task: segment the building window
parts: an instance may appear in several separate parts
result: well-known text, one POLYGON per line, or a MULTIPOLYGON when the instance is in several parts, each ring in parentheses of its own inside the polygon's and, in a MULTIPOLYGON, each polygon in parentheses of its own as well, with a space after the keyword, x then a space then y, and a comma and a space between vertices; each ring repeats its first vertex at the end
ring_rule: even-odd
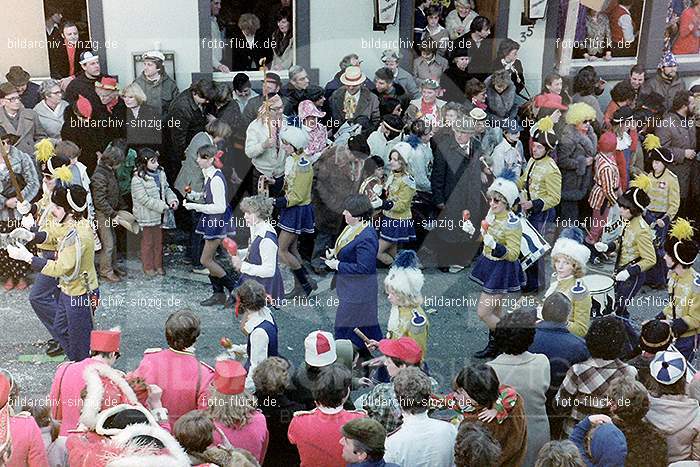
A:
POLYGON ((297 62, 296 45, 295 0, 264 0, 256 2, 245 0, 211 0, 211 13, 216 15, 216 25, 212 25, 212 36, 220 35, 222 48, 212 47, 212 68, 225 72, 252 72, 259 71, 262 63, 270 70, 278 72, 285 71, 297 62), (220 4, 218 11, 216 3, 220 4), (217 62, 223 66, 217 67, 217 62))

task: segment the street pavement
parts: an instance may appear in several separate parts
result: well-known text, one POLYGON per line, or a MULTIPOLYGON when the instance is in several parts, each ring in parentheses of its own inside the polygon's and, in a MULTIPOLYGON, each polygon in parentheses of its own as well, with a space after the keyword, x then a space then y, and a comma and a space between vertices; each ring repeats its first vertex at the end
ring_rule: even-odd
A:
MULTIPOLYGON (((128 277, 119 284, 100 284, 102 303, 95 316, 95 328, 107 329, 118 326, 122 329, 122 350, 116 368, 127 371, 137 368, 145 348, 165 347, 164 324, 169 314, 181 308, 188 308, 198 313, 202 321, 202 333, 196 344, 196 352, 200 359, 211 365, 223 351, 219 344, 221 336, 228 336, 236 343, 246 343, 231 309, 198 306, 199 301, 209 296, 210 287, 206 276, 192 274, 182 262, 180 251, 167 252, 165 259, 167 276, 153 279, 144 277, 138 260, 127 261, 128 277)), ((449 388, 451 379, 463 365, 471 360, 471 354, 484 346, 487 336, 485 327, 479 320, 475 311, 481 289, 468 279, 468 269, 456 274, 443 273, 428 267, 425 272, 425 309, 429 311, 430 333, 427 363, 431 373, 443 389, 449 388)), ((8 369, 19 383, 23 397, 43 398, 48 392, 58 362, 46 360, 42 344, 50 337, 33 312, 28 301, 28 291, 1 291, 0 312, 4 318, 0 340, 0 367, 8 369)), ((305 336, 311 331, 320 329, 332 332, 338 295, 329 290, 331 274, 319 279, 319 292, 308 300, 291 301, 274 313, 279 327, 280 353, 297 365, 303 361, 305 336)), ((642 320, 651 318, 662 308, 667 296, 666 292, 644 289, 630 308, 633 320, 639 326, 642 320)), ((385 329, 390 307, 382 284, 387 270, 381 270, 379 276, 379 323, 385 329)), ((288 291, 293 286, 291 273, 284 271, 285 286, 288 291)), ((593 270, 588 273, 606 272, 593 270)))

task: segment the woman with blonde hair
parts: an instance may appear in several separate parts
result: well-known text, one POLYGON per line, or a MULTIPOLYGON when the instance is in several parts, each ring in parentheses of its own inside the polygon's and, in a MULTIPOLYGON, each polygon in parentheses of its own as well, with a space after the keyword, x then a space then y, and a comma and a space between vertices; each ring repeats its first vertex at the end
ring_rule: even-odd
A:
POLYGON ((264 459, 268 445, 269 437, 265 416, 257 408, 258 401, 255 396, 245 389, 246 372, 241 363, 235 360, 226 359, 216 361, 215 375, 209 390, 206 412, 214 423, 213 440, 215 445, 220 445, 226 448, 236 448, 248 450, 260 463, 264 459))
POLYGON ((587 195, 592 184, 594 159, 597 152, 597 138, 592 125, 596 120, 596 110, 586 103, 580 102, 570 106, 565 116, 566 124, 562 132, 557 150, 557 164, 560 170, 562 178, 561 207, 560 217, 564 221, 568 220, 572 226, 579 221, 579 204, 587 195))
POLYGON ((126 127, 127 141, 130 147, 135 148, 146 146, 156 150, 160 148, 162 141, 162 129, 161 116, 157 108, 147 104, 147 98, 145 93, 139 84, 133 82, 125 87, 121 92, 121 95, 127 108, 126 113, 126 127))

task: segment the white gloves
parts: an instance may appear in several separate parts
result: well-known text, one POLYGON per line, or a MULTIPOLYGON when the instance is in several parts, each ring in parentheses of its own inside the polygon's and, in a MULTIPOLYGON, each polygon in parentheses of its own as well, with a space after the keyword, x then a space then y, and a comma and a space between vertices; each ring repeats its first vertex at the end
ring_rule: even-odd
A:
POLYGON ((12 231, 9 236, 16 243, 20 242, 24 244, 30 242, 35 238, 35 234, 24 228, 20 227, 12 231))
POLYGON ((379 197, 382 195, 383 191, 383 189, 382 185, 378 184, 377 184, 372 187, 372 191, 379 197))
POLYGON ((28 230, 35 226, 35 222, 34 217, 30 214, 23 216, 21 222, 21 227, 22 227, 28 230))
POLYGON ((383 202, 381 198, 377 197, 372 201, 371 200, 371 204, 374 209, 380 209, 383 204, 383 202))
POLYGON ((475 228, 472 223, 471 220, 467 219, 468 220, 464 220, 462 226, 462 230, 466 233, 471 236, 475 233, 475 228))
POLYGON ((33 258, 33 254, 27 250, 27 249, 24 245, 20 244, 21 245, 8 245, 7 248, 8 255, 12 258, 16 260, 23 261, 28 263, 32 263, 31 262, 33 258))
POLYGON ((484 245, 492 249, 496 248, 496 242, 494 237, 490 234, 487 234, 483 237, 484 245))
POLYGON ((602 253, 606 253, 608 249, 608 245, 606 243, 600 242, 596 242, 594 245, 594 247, 597 251, 602 253))
POLYGON ((327 259, 323 262, 331 269, 334 270, 338 270, 339 264, 340 261, 336 259, 327 259))
POLYGON ((193 191, 189 193, 186 193, 185 198, 187 200, 193 201, 196 200, 203 198, 203 193, 201 192, 195 192, 193 191))
POLYGON ((616 281, 623 282, 630 278, 630 274, 626 269, 621 271, 616 274, 615 279, 616 281))
POLYGON ((191 210, 198 211, 198 204, 196 203, 187 202, 187 200, 184 200, 183 203, 183 207, 187 210, 191 210))
POLYGON ((325 252, 325 258, 330 259, 335 259, 335 252, 333 249, 327 248, 325 252))
POLYGON ((19 202, 16 207, 17 211, 23 216, 27 215, 31 210, 31 204, 30 202, 25 200, 26 201, 19 202))

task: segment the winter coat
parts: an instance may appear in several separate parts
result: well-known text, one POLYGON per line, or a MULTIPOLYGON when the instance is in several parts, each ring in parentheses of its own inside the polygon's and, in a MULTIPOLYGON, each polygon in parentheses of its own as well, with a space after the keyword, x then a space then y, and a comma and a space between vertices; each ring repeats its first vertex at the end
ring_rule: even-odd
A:
POLYGON ((449 67, 445 71, 440 82, 445 91, 442 98, 448 102, 464 103, 466 99, 465 92, 466 82, 473 77, 468 68, 464 70, 459 69, 454 63, 451 63, 449 67))
POLYGON ((138 175, 134 175, 131 181, 131 192, 133 203, 133 213, 141 227, 160 226, 162 222, 162 214, 168 209, 171 202, 177 199, 174 192, 170 188, 167 183, 165 172, 159 168, 159 187, 156 183, 156 179, 147 173, 143 178, 138 175))
POLYGON ((172 103, 179 94, 178 86, 174 80, 167 73, 163 73, 157 81, 152 81, 146 78, 143 73, 136 78, 134 82, 140 86, 147 97, 146 104, 155 109, 162 118, 165 118, 172 103))
MULTIPOLYGON (((438 224, 446 227, 437 229, 438 236, 448 242, 453 243, 469 242, 470 238, 461 228, 459 223, 462 219, 462 211, 466 209, 470 211, 473 225, 478 226, 485 215, 482 211, 482 196, 485 189, 481 184, 481 164, 479 157, 481 153, 479 143, 476 139, 471 138, 468 153, 456 141, 453 132, 449 132, 442 137, 433 139, 434 143, 433 156, 433 167, 431 175, 431 185, 434 205, 445 204, 444 209, 439 213, 438 224), (453 223, 451 229, 449 223, 453 223)), ((471 245, 476 248, 476 244, 471 245)))
POLYGON ((287 394, 267 394, 256 391, 256 396, 260 402, 260 408, 265 417, 269 434, 269 445, 274 449, 269 449, 265 457, 263 467, 275 467, 279 465, 284 465, 290 467, 298 466, 300 462, 298 451, 289 441, 287 435, 290 422, 291 422, 294 412, 306 409, 303 405, 289 399, 287 394))
POLYGON ((417 138, 413 139, 409 138, 409 142, 412 148, 407 155, 407 161, 410 173, 414 179, 416 184, 416 190, 429 193, 431 192, 431 185, 430 179, 433 166, 433 153, 429 144, 417 141, 417 138))
POLYGON ((120 191, 117 178, 115 172, 110 168, 103 164, 98 164, 93 175, 91 177, 91 184, 93 201, 96 211, 108 218, 113 218, 122 207, 121 202, 120 191))
POLYGON ((130 147, 138 147, 145 146, 153 148, 159 148, 162 143, 162 129, 161 116, 158 109, 145 104, 140 106, 137 117, 135 117, 131 109, 127 109, 126 114, 126 129, 127 141, 130 147))
POLYGON ((61 132, 61 138, 75 143, 81 150, 79 160, 86 166, 89 177, 94 173, 97 163, 97 152, 103 151, 109 143, 109 134, 100 128, 91 128, 89 121, 80 121, 70 106, 66 108, 64 116, 64 123, 61 132))
POLYGON ((39 117, 34 110, 21 108, 17 113, 18 117, 16 128, 8 117, 4 109, 0 109, 0 126, 4 128, 7 133, 18 135, 20 139, 13 145, 19 150, 27 154, 34 154, 34 144, 47 136, 45 131, 40 122, 39 117))
POLYGON ((172 103, 168 115, 168 120, 172 120, 172 127, 169 128, 171 144, 171 154, 174 160, 184 160, 185 156, 185 150, 192 139, 198 132, 203 132, 207 123, 207 118, 204 110, 193 100, 191 89, 187 89, 178 95, 172 103))
POLYGON ((586 166, 586 157, 594 158, 597 150, 597 138, 592 128, 589 128, 587 135, 582 134, 572 125, 566 125, 562 133, 557 149, 558 158, 557 163, 560 169, 562 177, 562 187, 561 200, 566 201, 578 201, 586 197, 592 185, 592 165, 586 166))
MULTIPOLYGON (((359 89, 360 94, 353 117, 353 119, 363 115, 369 119, 372 129, 376 129, 380 122, 379 101, 376 95, 364 86, 359 89)), ((329 105, 334 125, 341 126, 346 122, 346 115, 344 109, 344 101, 347 89, 343 86, 334 92, 329 101, 329 105)))
POLYGON ((700 408, 697 400, 691 399, 685 395, 665 395, 659 398, 650 397, 650 407, 645 419, 663 433, 668 444, 668 463, 684 460, 700 460, 700 408))
MULTIPOLYGON (((31 201, 37 194, 41 185, 32 157, 15 147, 10 147, 9 153, 8 157, 14 173, 18 178, 23 198, 27 201, 31 201), (24 180, 23 187, 19 177, 24 180)), ((16 193, 10 179, 9 172, 6 168, 4 162, 0 166, 0 221, 5 221, 15 219, 21 219, 21 216, 16 209, 9 209, 5 204, 8 198, 16 197, 16 193)))
POLYGON ((669 112, 664 119, 664 123, 657 127, 656 133, 661 142, 661 146, 670 150, 673 154, 673 163, 669 165, 670 169, 678 178, 681 199, 686 199, 689 195, 691 177, 694 167, 699 162, 695 159, 691 160, 685 158, 685 153, 686 149, 696 150, 696 129, 690 120, 685 119, 675 112, 669 112))
POLYGON ((527 352, 517 355, 502 354, 487 364, 495 370, 501 384, 512 386, 522 398, 524 402, 527 421, 527 451, 523 465, 528 466, 534 465, 541 447, 550 440, 549 423, 545 407, 546 393, 550 385, 550 365, 546 356, 538 354, 527 352))
POLYGON ((627 445, 623 434, 613 423, 606 423, 599 425, 590 438, 590 448, 588 448, 586 439, 593 428, 591 420, 587 417, 578 423, 571 434, 570 439, 577 447, 587 467, 624 467, 627 454, 627 445))
POLYGON ((64 115, 66 108, 70 105, 63 99, 57 106, 55 111, 50 109, 43 99, 33 109, 37 114, 41 125, 49 138, 61 139, 61 131, 64 121, 64 115))
POLYGON ((352 168, 350 164, 339 165, 336 159, 336 152, 340 149, 336 146, 331 146, 323 151, 322 155, 314 165, 315 177, 312 187, 312 201, 314 209, 316 227, 320 230, 334 235, 339 233, 343 225, 343 212, 346 208, 345 201, 349 195, 358 192, 360 180, 353 180, 352 168))
POLYGON ((411 99, 415 99, 421 96, 420 90, 417 85, 413 76, 407 71, 402 68, 398 68, 398 71, 394 79, 394 83, 401 85, 405 90, 408 95, 411 99))
POLYGON ((484 83, 486 87, 488 112, 500 118, 511 116, 515 102, 516 88, 512 81, 510 81, 507 87, 500 95, 491 84, 491 76, 486 79, 484 83))
POLYGON ((628 452, 626 460, 626 465, 631 466, 638 466, 647 465, 651 467, 662 466, 667 466, 667 443, 663 434, 646 420, 634 420, 626 421, 618 418, 614 418, 614 423, 623 433, 626 439, 628 452))
POLYGON ((676 75, 673 80, 669 81, 665 80, 661 77, 661 72, 659 69, 656 75, 646 80, 642 86, 640 93, 642 95, 654 92, 660 94, 664 99, 664 104, 667 111, 670 111, 675 94, 679 91, 687 89, 683 79, 676 75))
POLYGON ((202 131, 194 136, 185 151, 185 159, 175 181, 174 187, 184 198, 185 194, 185 187, 189 185, 193 192, 203 192, 204 178, 202 171, 197 164, 197 153, 198 149, 206 145, 213 144, 213 140, 208 133, 202 131))

